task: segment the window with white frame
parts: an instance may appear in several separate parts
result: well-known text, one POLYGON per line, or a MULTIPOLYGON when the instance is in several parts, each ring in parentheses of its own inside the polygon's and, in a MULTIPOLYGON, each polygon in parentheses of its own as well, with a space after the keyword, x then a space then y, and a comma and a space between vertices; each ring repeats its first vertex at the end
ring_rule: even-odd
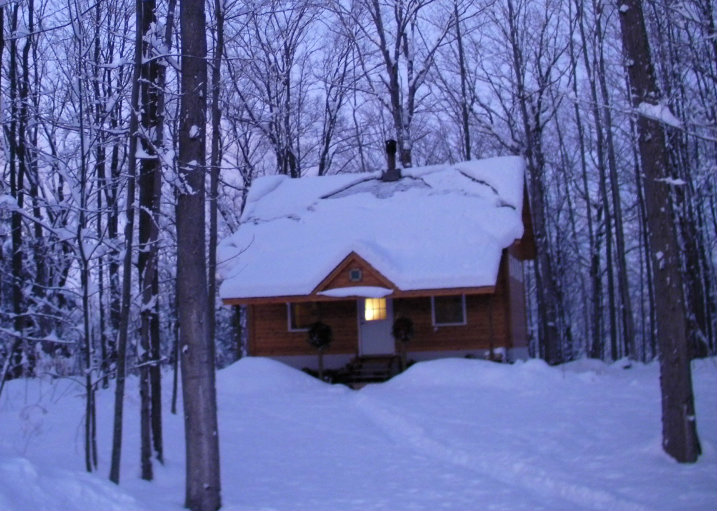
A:
POLYGON ((319 304, 316 302, 300 302, 296 303, 287 303, 288 327, 289 331, 307 331, 313 323, 319 320, 319 304))
POLYGON ((466 316, 465 295, 449 295, 447 296, 435 296, 431 298, 432 306, 432 317, 434 326, 466 325, 466 316))

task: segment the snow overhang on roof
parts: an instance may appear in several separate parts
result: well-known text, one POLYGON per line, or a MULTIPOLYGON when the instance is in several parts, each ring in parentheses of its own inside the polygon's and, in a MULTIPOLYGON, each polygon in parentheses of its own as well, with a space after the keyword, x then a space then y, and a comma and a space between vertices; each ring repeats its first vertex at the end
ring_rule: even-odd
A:
POLYGON ((308 295, 353 251, 393 283, 399 291, 493 286, 496 280, 501 253, 523 234, 522 220, 524 163, 521 157, 501 157, 455 164, 403 169, 403 178, 395 182, 382 182, 379 173, 313 177, 294 179, 283 176, 270 176, 256 179, 251 187, 238 231, 220 243, 218 250, 221 278, 220 297, 225 300, 308 295))
POLYGON ((316 293, 323 296, 338 298, 354 297, 377 298, 381 298, 389 295, 393 293, 392 289, 375 286, 354 286, 350 287, 344 287, 328 289, 327 290, 316 293))

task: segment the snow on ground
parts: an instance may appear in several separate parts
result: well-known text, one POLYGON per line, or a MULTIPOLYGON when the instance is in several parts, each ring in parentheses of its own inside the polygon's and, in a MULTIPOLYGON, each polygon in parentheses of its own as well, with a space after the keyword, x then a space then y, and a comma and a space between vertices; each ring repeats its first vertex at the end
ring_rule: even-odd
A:
MULTIPOLYGON (((507 366, 478 360, 450 359, 420 363, 389 382, 353 391, 343 386, 330 386, 271 360, 250 357, 217 373, 224 509, 331 510, 366 509, 512 509, 581 509, 714 510, 717 506, 717 358, 692 362, 698 427, 704 453, 695 465, 679 465, 661 451, 659 376, 657 364, 635 365, 631 369, 585 360, 555 368, 534 360, 507 366)), ((150 483, 139 480, 138 390, 134 378, 128 386, 121 486, 108 482, 113 389, 102 390, 98 395, 100 468, 96 474, 85 473, 82 445, 83 402, 81 385, 72 380, 9 381, 0 398, 0 510, 181 510, 184 496, 184 452, 182 416, 168 414, 171 376, 165 375, 165 404, 166 466, 156 468, 156 480, 150 483)))

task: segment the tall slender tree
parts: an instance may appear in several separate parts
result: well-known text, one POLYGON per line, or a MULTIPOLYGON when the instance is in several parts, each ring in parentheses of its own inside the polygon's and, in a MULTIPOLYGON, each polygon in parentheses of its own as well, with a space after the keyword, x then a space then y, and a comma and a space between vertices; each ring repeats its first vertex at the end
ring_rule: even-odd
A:
MULTIPOLYGON (((124 234, 124 248, 121 310, 119 316, 120 321, 117 344, 117 359, 113 430, 112 456, 109 479, 119 485, 123 431, 124 397, 126 378, 126 358, 131 305, 132 261, 132 255, 134 235, 135 211, 136 163, 138 120, 138 110, 140 91, 139 79, 142 55, 142 32, 137 28, 135 32, 135 46, 130 105, 129 140, 129 155, 127 167, 126 214, 124 234)), ((135 27, 142 27, 142 0, 136 0, 135 7, 135 27)))
POLYGON ((196 511, 214 511, 220 507, 219 453, 214 360, 214 345, 208 334, 208 305, 205 240, 205 164, 207 77, 206 21, 203 0, 185 0, 180 3, 181 51, 181 94, 179 144, 176 217, 177 235, 177 283, 182 383, 185 423, 186 463, 186 507, 196 511))
POLYGON ((158 222, 161 182, 161 163, 158 151, 162 138, 162 126, 160 121, 159 98, 162 92, 158 87, 159 62, 154 52, 156 37, 155 28, 157 24, 155 0, 146 0, 141 3, 142 11, 142 25, 136 28, 142 35, 142 59, 140 63, 140 134, 141 156, 139 163, 138 190, 139 194, 138 266, 138 281, 142 304, 140 310, 140 332, 137 354, 140 382, 140 437, 141 477, 146 480, 153 480, 151 456, 152 446, 152 433, 151 422, 152 410, 150 368, 158 362, 153 359, 153 344, 158 344, 158 274, 157 269, 159 226, 158 222))
POLYGON ((218 194, 220 173, 222 157, 221 134, 221 114, 220 95, 221 65, 223 57, 224 41, 224 2, 220 0, 215 0, 214 6, 215 28, 215 45, 212 63, 211 116, 212 129, 211 136, 210 187, 209 198, 209 233, 208 276, 208 296, 209 318, 208 333, 210 341, 214 343, 216 327, 217 259, 218 215, 218 194))
POLYGON ((539 337, 542 354, 549 363, 554 364, 563 361, 562 345, 569 330, 561 303, 561 295, 548 229, 546 158, 544 148, 544 131, 551 114, 550 108, 545 106, 548 89, 555 78, 561 49, 551 46, 550 38, 555 36, 555 24, 556 6, 548 3, 538 11, 531 12, 527 2, 507 0, 506 5, 507 22, 506 33, 510 49, 516 100, 522 131, 522 149, 527 165, 527 182, 538 254, 534 267, 537 290, 537 304, 539 320, 539 337), (531 64, 535 66, 533 91, 529 90, 526 59, 529 54, 523 25, 531 15, 541 21, 540 36, 536 43, 538 56, 531 64))
POLYGON ((415 136, 413 132, 413 121, 421 98, 419 92, 425 84, 429 72, 434 64, 437 51, 444 45, 453 31, 456 20, 453 9, 441 10, 441 4, 432 0, 419 0, 408 2, 395 0, 385 3, 378 0, 365 0, 362 7, 370 18, 372 26, 361 26, 368 39, 373 42, 379 54, 380 65, 383 70, 380 80, 383 84, 385 91, 380 95, 382 103, 391 116, 396 139, 399 158, 402 166, 410 168, 413 164, 413 145, 415 136), (431 11, 431 21, 427 15, 431 11))
POLYGON ((142 303, 140 311, 140 337, 138 362, 140 370, 141 422, 142 439, 141 444, 142 478, 152 479, 151 454, 153 449, 158 460, 163 461, 161 381, 160 322, 159 264, 161 179, 163 162, 165 87, 166 78, 165 65, 166 52, 171 49, 175 1, 170 0, 163 34, 158 26, 157 6, 154 0, 143 1, 142 52, 143 56, 140 73, 140 117, 142 153, 139 171, 139 205, 138 262, 139 284, 142 303))
POLYGON ((679 462, 695 462, 701 452, 696 426, 690 362, 688 351, 687 321, 678 242, 676 238, 671 189, 673 176, 670 168, 664 124, 647 113, 660 104, 662 98, 658 88, 647 35, 641 2, 637 0, 619 0, 619 7, 623 49, 628 62, 627 71, 629 78, 632 103, 636 110, 642 113, 637 120, 637 132, 649 231, 649 247, 654 275, 657 337, 659 349, 662 402, 663 449, 679 462))
MULTIPOLYGON (((9 170, 9 191, 15 201, 16 207, 11 214, 11 235, 12 305, 13 327, 15 331, 15 337, 7 353, 9 364, 6 371, 7 375, 16 377, 22 375, 22 344, 24 340, 24 301, 22 282, 22 277, 24 268, 22 246, 23 239, 22 220, 20 212, 24 204, 24 167, 17 142, 18 132, 19 103, 18 98, 18 84, 17 37, 12 37, 8 49, 9 57, 8 61, 9 103, 10 119, 6 126, 3 126, 8 144, 8 152, 7 159, 9 170)), ((16 33, 20 8, 20 4, 14 4, 11 10, 9 29, 12 33, 16 33)))

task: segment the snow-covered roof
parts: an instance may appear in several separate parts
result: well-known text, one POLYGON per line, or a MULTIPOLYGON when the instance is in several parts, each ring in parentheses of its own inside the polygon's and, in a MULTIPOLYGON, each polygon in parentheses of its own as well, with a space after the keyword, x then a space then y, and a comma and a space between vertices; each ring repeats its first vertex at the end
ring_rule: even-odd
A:
POLYGON ((379 172, 293 179, 283 176, 269 176, 256 179, 251 187, 238 231, 220 243, 218 253, 222 282, 219 296, 229 299, 308 295, 353 251, 402 291, 493 286, 496 281, 501 252, 524 234, 522 220, 524 165, 522 158, 512 156, 401 170, 404 177, 394 182, 382 182, 379 172))

